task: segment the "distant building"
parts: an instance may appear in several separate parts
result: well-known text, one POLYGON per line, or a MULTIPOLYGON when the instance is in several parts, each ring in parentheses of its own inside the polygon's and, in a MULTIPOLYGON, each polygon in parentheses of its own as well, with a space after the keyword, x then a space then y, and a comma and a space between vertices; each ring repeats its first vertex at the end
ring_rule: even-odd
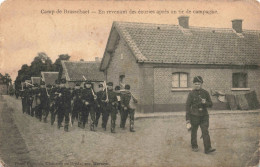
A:
POLYGON ((31 77, 31 82, 32 84, 36 84, 36 82, 39 86, 40 85, 41 79, 41 77, 31 77))
POLYGON ((55 82, 58 78, 59 72, 41 72, 41 76, 43 81, 44 81, 46 85, 50 84, 51 85, 55 85, 55 82))
MULTIPOLYGON (((104 81, 105 79, 104 73, 99 70, 100 65, 100 61, 96 59, 96 61, 61 61, 63 70, 62 77, 62 78, 66 78, 68 88, 69 87, 74 87, 77 81, 82 83, 81 87, 82 85, 83 87, 83 81, 84 83, 85 79, 93 82, 94 83, 99 83, 104 81)), ((94 84, 95 88, 97 85, 98 84, 94 84)))
MULTIPOLYGON (((220 90, 226 93, 239 94, 251 91, 256 91, 258 98, 260 97, 260 82, 259 84, 260 72, 259 68, 260 60, 260 31, 242 29, 242 20, 232 20, 232 28, 211 28, 193 27, 189 26, 189 17, 182 16, 178 18, 179 20, 179 25, 171 25, 142 23, 126 22, 115 22, 113 23, 101 64, 100 68, 104 73, 107 81, 112 81, 116 85, 127 83, 131 85, 132 92, 139 100, 138 111, 143 112, 170 111, 181 111, 185 110, 185 104, 188 94, 192 89, 192 83, 193 77, 199 75, 203 77, 204 81, 204 88, 207 90, 220 90)), ((219 101, 215 96, 212 96, 214 109, 227 109, 227 104, 219 101)))

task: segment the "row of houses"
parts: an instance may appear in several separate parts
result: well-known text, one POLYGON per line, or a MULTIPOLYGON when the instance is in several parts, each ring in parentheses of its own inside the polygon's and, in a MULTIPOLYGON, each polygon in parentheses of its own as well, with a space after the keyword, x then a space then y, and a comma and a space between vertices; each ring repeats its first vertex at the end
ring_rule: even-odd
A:
MULTIPOLYGON (((225 94, 239 95, 254 91, 259 99, 260 95, 260 86, 259 82, 260 74, 259 66, 260 60, 260 31, 246 30, 242 29, 242 20, 232 20, 232 28, 219 28, 197 27, 189 26, 189 17, 185 16, 178 17, 179 25, 174 25, 125 22, 114 22, 112 26, 105 50, 102 60, 90 62, 80 61, 76 62, 70 61, 62 61, 62 67, 63 69, 62 78, 66 78, 68 87, 74 87, 76 82, 82 82, 86 79, 98 83, 105 81, 112 82, 116 85, 130 84, 133 95, 139 100, 138 108, 138 112, 177 111, 184 110, 187 96, 192 89, 192 81, 193 77, 199 75, 203 77, 205 89, 211 92, 219 91, 225 94)), ((211 95, 214 105, 213 109, 227 109, 228 105, 225 101, 221 101, 215 96, 211 95)), ((42 77, 45 82, 54 83, 55 79, 48 79, 54 77, 58 77, 57 73, 50 73, 43 72, 42 77)))

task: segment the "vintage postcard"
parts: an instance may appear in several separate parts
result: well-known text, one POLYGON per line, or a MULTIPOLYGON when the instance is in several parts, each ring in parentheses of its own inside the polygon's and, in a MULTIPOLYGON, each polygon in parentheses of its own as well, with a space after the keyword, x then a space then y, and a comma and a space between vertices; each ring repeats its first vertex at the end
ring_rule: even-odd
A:
POLYGON ((215 0, 210 1, 180 0, 62 0, 5 0, 0 7, 0 167, 65 167, 112 166, 205 167, 244 167, 259 166, 260 96, 260 3, 254 0, 215 0))

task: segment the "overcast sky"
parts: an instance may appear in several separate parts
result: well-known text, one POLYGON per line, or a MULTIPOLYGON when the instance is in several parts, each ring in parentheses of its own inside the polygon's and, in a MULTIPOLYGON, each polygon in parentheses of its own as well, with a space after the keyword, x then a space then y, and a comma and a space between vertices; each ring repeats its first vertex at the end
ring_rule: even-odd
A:
POLYGON ((196 14, 190 13, 190 26, 209 27, 231 28, 231 19, 243 19, 243 29, 260 30, 260 6, 258 2, 249 0, 229 2, 225 1, 215 2, 198 1, 200 2, 160 1, 145 2, 143 1, 90 1, 54 0, 50 1, 46 0, 7 0, 1 4, 0 9, 0 73, 9 73, 14 81, 18 71, 23 64, 30 64, 38 52, 45 52, 54 62, 59 54, 69 54, 72 60, 77 60, 81 59, 88 60, 94 60, 95 57, 102 57, 113 21, 143 22, 148 23, 173 24, 178 25, 178 16, 183 14, 139 14, 98 14, 99 10, 136 10, 173 10, 177 11, 182 10, 207 10, 218 11, 218 13, 209 15, 196 14), (41 11, 53 10, 57 12, 57 9, 63 10, 87 10, 94 11, 97 13, 83 14, 42 14, 41 11))

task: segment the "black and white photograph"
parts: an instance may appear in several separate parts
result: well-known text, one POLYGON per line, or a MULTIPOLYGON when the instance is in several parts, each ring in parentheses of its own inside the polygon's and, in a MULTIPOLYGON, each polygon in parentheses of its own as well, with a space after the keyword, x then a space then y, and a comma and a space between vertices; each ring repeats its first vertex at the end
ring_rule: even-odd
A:
POLYGON ((85 167, 96 166, 113 167, 256 167, 260 165, 259 157, 260 153, 260 102, 260 2, 255 0, 186 0, 100 0, 4 0, 0 6, 0 167, 85 167))

